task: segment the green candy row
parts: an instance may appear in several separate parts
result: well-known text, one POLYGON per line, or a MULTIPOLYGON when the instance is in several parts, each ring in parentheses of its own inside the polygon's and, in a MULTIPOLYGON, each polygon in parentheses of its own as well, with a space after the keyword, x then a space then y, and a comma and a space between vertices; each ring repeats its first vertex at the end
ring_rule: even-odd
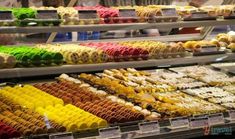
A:
POLYGON ((27 47, 28 46, 13 47, 9 47, 1 46, 0 48, 0 52, 8 54, 13 56, 17 59, 17 63, 20 65, 24 66, 28 66, 32 65, 34 66, 47 65, 56 64, 56 65, 64 63, 63 62, 63 58, 62 54, 53 52, 49 52, 43 49, 27 47))

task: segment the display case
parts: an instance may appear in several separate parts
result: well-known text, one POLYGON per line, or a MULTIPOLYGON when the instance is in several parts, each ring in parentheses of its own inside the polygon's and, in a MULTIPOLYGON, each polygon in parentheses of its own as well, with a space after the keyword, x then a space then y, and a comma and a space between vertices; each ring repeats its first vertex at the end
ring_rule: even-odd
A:
MULTIPOLYGON (((5 41, 9 43, 9 34, 19 34, 32 40, 30 44, 23 43, 24 39, 13 39, 14 45, 0 45, 0 138, 54 139, 59 138, 144 138, 198 138, 206 136, 214 136, 225 135, 229 138, 234 138, 233 134, 235 130, 235 76, 235 52, 235 36, 234 32, 219 33, 212 37, 208 37, 214 28, 218 26, 233 26, 235 22, 233 9, 226 16, 213 14, 213 18, 208 18, 212 12, 205 7, 195 13, 194 8, 170 7, 155 5, 143 7, 114 7, 113 10, 128 11, 132 13, 124 18, 116 16, 106 18, 101 11, 109 11, 111 7, 84 7, 71 7, 67 10, 46 7, 29 9, 36 13, 33 17, 22 19, 30 22, 25 26, 19 25, 19 16, 28 15, 24 8, 21 15, 17 14, 16 19, 10 17, 0 18, 4 23, 10 20, 17 24, 0 25, 1 43, 5 41), (173 35, 142 37, 133 35, 129 37, 108 39, 77 40, 79 35, 84 37, 87 32, 98 33, 119 30, 132 31, 150 29, 172 29, 175 28, 200 28, 200 32, 183 34, 177 33, 173 35), (137 13, 141 10, 155 9, 156 15, 152 16, 144 16, 145 22, 104 22, 110 20, 126 20, 143 18, 137 13), (58 33, 74 34, 75 38, 68 42, 53 42, 58 33), (43 43, 33 42, 32 35, 46 35, 47 40, 43 43), (55 17, 59 24, 32 24, 40 16, 40 22, 46 23, 55 17), (79 19, 79 13, 93 15, 88 19, 79 19), (80 23, 84 20, 100 21, 95 24, 80 23), (65 15, 70 12, 74 16, 71 18, 65 15), (177 16, 177 20, 165 20, 171 18, 177 16), (80 22, 73 22, 76 17, 80 22), (159 7, 163 14, 159 15, 159 7), (172 8, 176 12, 172 15, 172 8), (161 17, 165 19, 158 21, 161 17), (136 12, 134 16, 132 11, 136 12)), ((2 10, 0 14, 11 13, 12 9, 2 10)))

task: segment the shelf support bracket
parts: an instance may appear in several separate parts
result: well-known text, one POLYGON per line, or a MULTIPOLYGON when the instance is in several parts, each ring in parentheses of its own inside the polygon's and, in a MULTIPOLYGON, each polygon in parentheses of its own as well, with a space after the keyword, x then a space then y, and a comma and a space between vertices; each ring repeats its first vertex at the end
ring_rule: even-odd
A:
MULTIPOLYGON (((58 32, 52 32, 49 37, 46 43, 52 43, 56 36, 58 32)), ((67 7, 71 7, 75 5, 76 4, 78 0, 70 0, 69 5, 68 3, 67 7)))

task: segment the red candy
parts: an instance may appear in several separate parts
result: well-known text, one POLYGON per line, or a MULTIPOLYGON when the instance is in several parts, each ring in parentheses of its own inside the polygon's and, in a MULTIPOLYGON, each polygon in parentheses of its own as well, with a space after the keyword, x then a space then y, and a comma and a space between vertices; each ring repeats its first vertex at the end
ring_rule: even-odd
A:
POLYGON ((139 59, 137 58, 147 59, 149 54, 148 51, 144 50, 140 48, 132 48, 115 43, 107 42, 102 42, 98 43, 92 42, 94 43, 83 43, 79 44, 87 47, 90 47, 98 49, 100 49, 110 56, 110 57, 116 61, 124 60, 126 61, 131 59, 139 59))
POLYGON ((17 130, 9 126, 4 123, 0 122, 0 139, 2 139, 15 138, 20 137, 20 133, 16 131, 17 130))

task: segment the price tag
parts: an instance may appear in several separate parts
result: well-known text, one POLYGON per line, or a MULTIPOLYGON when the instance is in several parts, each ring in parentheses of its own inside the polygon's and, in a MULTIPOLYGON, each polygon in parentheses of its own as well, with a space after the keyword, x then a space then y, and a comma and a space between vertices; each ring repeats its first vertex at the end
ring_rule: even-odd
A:
POLYGON ((216 114, 212 114, 208 116, 209 120, 209 125, 222 124, 224 123, 224 118, 223 113, 218 113, 216 114))
POLYGON ((70 131, 69 133, 63 133, 53 134, 49 135, 49 139, 74 139, 73 135, 70 131))
POLYGON ((80 10, 78 11, 79 17, 79 19, 97 19, 98 18, 97 11, 95 10, 80 10))
POLYGON ((162 16, 178 16, 178 15, 175 8, 164 8, 160 10, 162 11, 162 16))
POLYGON ((106 138, 112 138, 121 137, 121 134, 120 129, 117 125, 116 127, 111 127, 107 128, 99 129, 99 138, 103 138, 101 139, 106 138))
POLYGON ((191 19, 192 18, 205 18, 209 17, 208 13, 206 12, 196 12, 192 13, 191 19))
POLYGON ((151 122, 147 122, 139 123, 139 130, 143 133, 156 132, 160 132, 160 127, 158 121, 153 121, 151 122))
POLYGON ((229 114, 229 119, 231 120, 235 120, 235 110, 231 110, 227 113, 229 114))
POLYGON ((202 46, 200 50, 202 50, 199 52, 213 52, 218 51, 216 46, 202 46))
POLYGON ((171 127, 176 128, 189 127, 189 121, 187 117, 177 117, 179 118, 174 118, 170 119, 171 127))
POLYGON ((135 9, 119 9, 119 16, 122 17, 137 17, 135 9))
POLYGON ((192 117, 194 118, 190 118, 190 127, 193 128, 205 127, 209 125, 209 122, 208 117, 192 117))
POLYGON ((13 20, 12 11, 0 11, 0 20, 13 20))
POLYGON ((49 139, 49 135, 47 134, 41 134, 39 135, 35 135, 31 136, 31 139, 49 139))
POLYGON ((194 119, 195 118, 208 117, 208 114, 201 114, 197 115, 193 115, 194 119))
POLYGON ((37 13, 37 19, 58 19, 58 17, 59 19, 58 14, 56 10, 38 10, 37 13))

